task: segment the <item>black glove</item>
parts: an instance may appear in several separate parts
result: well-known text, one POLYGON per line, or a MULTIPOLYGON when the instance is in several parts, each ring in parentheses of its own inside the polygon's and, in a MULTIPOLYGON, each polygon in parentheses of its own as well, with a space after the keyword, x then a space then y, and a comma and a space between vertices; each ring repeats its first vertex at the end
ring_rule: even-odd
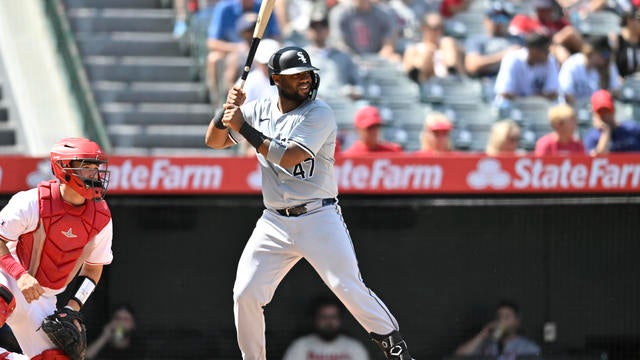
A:
POLYGON ((80 313, 69 308, 65 307, 46 317, 43 321, 40 328, 46 333, 50 340, 68 356, 73 360, 84 360, 87 348, 86 329, 80 313))

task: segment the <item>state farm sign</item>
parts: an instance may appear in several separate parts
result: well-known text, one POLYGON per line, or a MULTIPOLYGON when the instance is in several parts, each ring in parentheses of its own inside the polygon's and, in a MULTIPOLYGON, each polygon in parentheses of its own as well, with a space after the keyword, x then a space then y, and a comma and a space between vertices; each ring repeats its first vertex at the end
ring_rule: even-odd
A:
POLYGON ((220 189, 225 170, 221 165, 211 164, 185 164, 177 161, 164 158, 136 164, 131 160, 126 160, 117 165, 110 165, 111 177, 109 186, 110 191, 125 190, 152 190, 156 189, 190 191, 211 190, 220 189))
POLYGON ((640 185, 640 161, 620 163, 611 161, 607 158, 565 158, 558 162, 543 158, 528 158, 524 157, 515 159, 513 165, 508 160, 491 158, 485 158, 478 160, 476 168, 467 175, 467 182, 470 188, 479 190, 488 189, 500 190, 511 188, 519 190, 608 190, 637 189, 640 185))
POLYGON ((344 191, 353 190, 363 190, 376 189, 385 191, 394 190, 410 191, 412 190, 416 191, 428 189, 436 189, 441 188, 444 171, 441 165, 437 164, 403 163, 395 164, 389 159, 376 159, 369 163, 358 163, 351 159, 347 159, 338 166, 335 166, 336 177, 339 189, 344 191))
MULTIPOLYGON (((407 155, 393 155, 352 158, 337 158, 335 166, 335 174, 340 193, 375 194, 418 194, 553 193, 587 193, 640 192, 640 154, 616 155, 594 158, 586 156, 570 157, 511 157, 489 158, 477 155, 433 158, 414 157, 407 155)), ((197 158, 159 157, 134 157, 112 156, 110 160, 111 181, 109 187, 109 195, 148 194, 259 194, 261 186, 261 173, 255 158, 228 158, 206 157, 197 158)), ((14 156, 0 156, 0 193, 8 194, 33 187, 40 181, 52 178, 48 159, 14 156)))

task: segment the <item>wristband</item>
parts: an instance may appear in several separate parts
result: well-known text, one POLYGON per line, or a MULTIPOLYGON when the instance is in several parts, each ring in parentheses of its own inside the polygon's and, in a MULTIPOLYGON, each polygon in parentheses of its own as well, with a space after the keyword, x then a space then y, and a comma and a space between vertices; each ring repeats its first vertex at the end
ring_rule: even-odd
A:
POLYGON ((86 276, 78 276, 77 278, 79 285, 72 299, 76 301, 81 307, 85 304, 87 300, 94 290, 96 286, 94 280, 86 276))
POLYGON ((22 265, 15 260, 11 254, 6 254, 0 258, 0 267, 3 269, 15 279, 18 280, 21 276, 27 272, 22 265))
POLYGON ((246 122, 244 122, 239 130, 239 133, 253 146, 258 150, 264 141, 264 140, 269 139, 265 135, 251 126, 246 122))
POLYGON ((270 143, 266 157, 267 160, 275 164, 279 165, 282 159, 287 148, 286 145, 279 142, 274 139, 271 139, 270 143))
POLYGON ((228 127, 224 125, 222 121, 224 113, 224 111, 222 110, 218 110, 218 111, 215 115, 212 120, 214 123, 214 127, 215 127, 222 130, 229 128, 228 127))

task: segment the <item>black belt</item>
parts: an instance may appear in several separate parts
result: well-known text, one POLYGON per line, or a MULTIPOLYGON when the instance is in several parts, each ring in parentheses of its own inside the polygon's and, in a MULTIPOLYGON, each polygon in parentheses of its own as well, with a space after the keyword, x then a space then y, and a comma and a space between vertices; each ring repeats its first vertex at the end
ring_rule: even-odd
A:
POLYGON ((337 198, 326 198, 320 200, 300 205, 293 207, 282 209, 278 209, 276 210, 280 215, 290 217, 296 217, 325 206, 332 205, 337 202, 337 198))

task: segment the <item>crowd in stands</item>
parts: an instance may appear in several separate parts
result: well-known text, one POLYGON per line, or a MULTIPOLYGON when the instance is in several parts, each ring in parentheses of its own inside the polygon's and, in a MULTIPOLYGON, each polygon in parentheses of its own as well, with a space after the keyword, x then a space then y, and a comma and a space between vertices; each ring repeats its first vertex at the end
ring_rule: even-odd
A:
MULTIPOLYGON (((637 151, 640 143, 639 110, 640 97, 625 91, 625 85, 631 88, 640 78, 635 75, 640 66, 640 1, 635 0, 326 0, 277 1, 265 33, 268 50, 289 44, 301 46, 308 50, 321 77, 319 97, 331 104, 354 111, 336 111, 340 131, 338 152, 347 156, 367 152, 390 151, 435 156, 482 152, 492 155, 533 153, 537 155, 558 155, 571 153, 604 154, 608 152, 637 151), (416 99, 402 95, 418 88, 416 99), (417 111, 408 111, 411 103, 418 104, 417 111), (418 122, 424 124, 420 130, 415 126, 418 122)), ((213 107, 219 108, 228 90, 238 79, 250 42, 260 0, 200 1, 176 1, 187 7, 192 18, 205 15, 206 32, 191 31, 206 37, 206 81, 213 107)), ((250 86, 255 96, 269 93, 269 76, 259 76, 250 86)), ((184 12, 178 12, 174 36, 183 33, 184 12)), ((264 74, 266 58, 257 58, 253 65, 264 74)))

